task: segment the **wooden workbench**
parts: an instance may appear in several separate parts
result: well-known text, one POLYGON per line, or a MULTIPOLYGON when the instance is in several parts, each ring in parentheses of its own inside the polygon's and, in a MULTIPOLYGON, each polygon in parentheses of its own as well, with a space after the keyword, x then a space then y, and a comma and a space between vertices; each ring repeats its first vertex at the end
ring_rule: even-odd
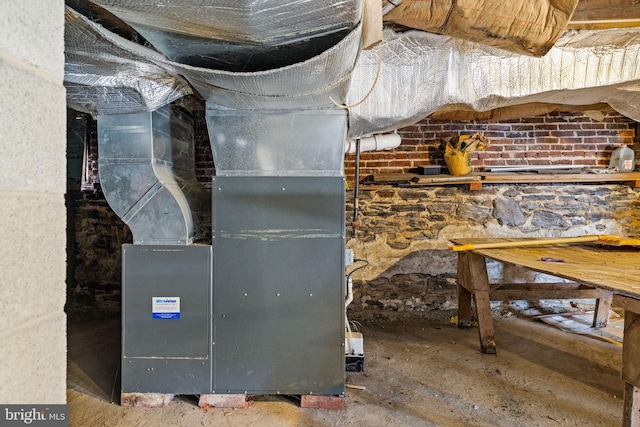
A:
MULTIPOLYGON (((625 389, 623 427, 640 426, 640 249, 632 247, 614 247, 595 244, 573 245, 564 245, 480 249, 458 252, 459 327, 468 327, 471 323, 471 301, 474 296, 482 353, 496 354, 493 323, 490 306, 490 300, 507 300, 573 298, 596 298, 596 312, 594 318, 594 327, 605 326, 612 295, 616 295, 617 301, 625 310, 622 377, 626 384, 625 389), (489 283, 486 266, 487 258, 570 280, 567 284, 502 284, 497 287, 489 283), (541 258, 555 258, 555 262, 542 261, 541 258)), ((500 239, 485 240, 455 239, 456 244, 492 242, 500 239)))

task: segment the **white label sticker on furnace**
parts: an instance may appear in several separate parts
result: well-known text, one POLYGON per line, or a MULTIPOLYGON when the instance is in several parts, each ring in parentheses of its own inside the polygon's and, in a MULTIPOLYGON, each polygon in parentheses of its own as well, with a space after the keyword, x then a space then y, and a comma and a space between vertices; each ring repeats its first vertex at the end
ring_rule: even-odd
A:
POLYGON ((152 297, 152 313, 153 319, 180 319, 180 297, 152 297))

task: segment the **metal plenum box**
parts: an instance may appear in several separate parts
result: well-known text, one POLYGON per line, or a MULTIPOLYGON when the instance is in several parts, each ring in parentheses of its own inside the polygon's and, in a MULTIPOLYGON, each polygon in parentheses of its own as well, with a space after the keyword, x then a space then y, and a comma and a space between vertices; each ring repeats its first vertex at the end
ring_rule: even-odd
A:
POLYGON ((122 392, 152 392, 182 394, 198 394, 211 392, 211 311, 212 247, 207 245, 173 246, 130 245, 123 246, 122 297, 122 392))
POLYGON ((214 254, 213 318, 214 392, 221 393, 344 395, 345 371, 344 340, 344 277, 345 183, 343 177, 286 177, 264 176, 254 177, 218 176, 213 179, 213 240, 214 254))

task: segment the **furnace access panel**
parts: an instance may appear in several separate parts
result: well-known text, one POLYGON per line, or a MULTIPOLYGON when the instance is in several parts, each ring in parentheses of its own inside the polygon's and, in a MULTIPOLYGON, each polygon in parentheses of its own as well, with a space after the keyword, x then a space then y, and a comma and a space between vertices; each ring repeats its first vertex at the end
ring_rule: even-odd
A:
POLYGON ((168 246, 127 245, 123 245, 123 281, 122 316, 123 323, 122 346, 122 392, 159 392, 179 394, 199 394, 208 392, 211 388, 211 297, 212 249, 210 245, 168 246))

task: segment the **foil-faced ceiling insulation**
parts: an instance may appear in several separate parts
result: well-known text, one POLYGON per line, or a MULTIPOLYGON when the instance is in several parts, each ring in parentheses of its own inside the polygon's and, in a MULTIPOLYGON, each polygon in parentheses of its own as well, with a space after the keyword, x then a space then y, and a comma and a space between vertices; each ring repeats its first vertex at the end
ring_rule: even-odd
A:
POLYGON ((160 61, 161 55, 116 35, 73 10, 67 7, 65 13, 65 70, 64 83, 67 95, 67 103, 72 109, 93 114, 121 114, 146 112, 154 110, 193 92, 188 82, 176 73, 151 61, 154 56, 160 61))
MULTIPOLYGON (((418 121, 435 112, 458 110, 484 111, 532 103, 555 103, 571 105, 586 105, 605 102, 621 113, 636 120, 640 119, 640 100, 638 96, 640 29, 567 31, 544 57, 536 58, 450 37, 416 31, 397 33, 387 30, 380 48, 359 52, 359 24, 334 46, 303 62, 270 70, 243 72, 208 69, 175 62, 156 52, 118 37, 92 22, 81 22, 96 34, 73 28, 82 18, 67 19, 67 60, 65 81, 70 104, 82 110, 99 110, 103 114, 150 110, 190 91, 181 76, 185 77, 211 105, 241 109, 333 108, 332 100, 347 106, 361 101, 373 86, 371 93, 363 103, 350 109, 348 136, 354 137, 395 129, 418 121), (81 46, 86 40, 96 41, 91 50, 81 46)), ((261 46, 264 51, 274 51, 272 46, 261 46)))
POLYGON ((640 29, 615 29, 596 31, 568 31, 545 56, 540 58, 521 55, 475 43, 444 36, 415 31, 400 33, 386 31, 380 48, 362 52, 352 75, 347 104, 354 103, 363 98, 377 80, 371 95, 361 104, 350 110, 349 135, 354 136, 391 130, 414 123, 435 112, 458 110, 489 111, 493 109, 532 103, 548 103, 572 105, 587 105, 605 102, 622 114, 640 122, 640 29), (379 73, 376 68, 382 54, 379 73))
POLYGON ((262 71, 299 63, 318 55, 336 44, 361 21, 361 0, 221 0, 204 2, 196 0, 180 0, 159 2, 155 0, 93 0, 93 3, 100 5, 133 27, 170 60, 197 67, 240 72, 262 71))
MULTIPOLYGON (((210 105, 241 109, 263 109, 336 108, 329 98, 342 103, 348 87, 349 78, 360 49, 362 0, 321 1, 301 0, 219 1, 204 4, 193 0, 173 1, 159 8, 154 1, 96 0, 96 4, 103 6, 136 29, 164 55, 161 65, 185 77, 210 105)), ((156 56, 147 56, 148 60, 157 62, 156 56)))

